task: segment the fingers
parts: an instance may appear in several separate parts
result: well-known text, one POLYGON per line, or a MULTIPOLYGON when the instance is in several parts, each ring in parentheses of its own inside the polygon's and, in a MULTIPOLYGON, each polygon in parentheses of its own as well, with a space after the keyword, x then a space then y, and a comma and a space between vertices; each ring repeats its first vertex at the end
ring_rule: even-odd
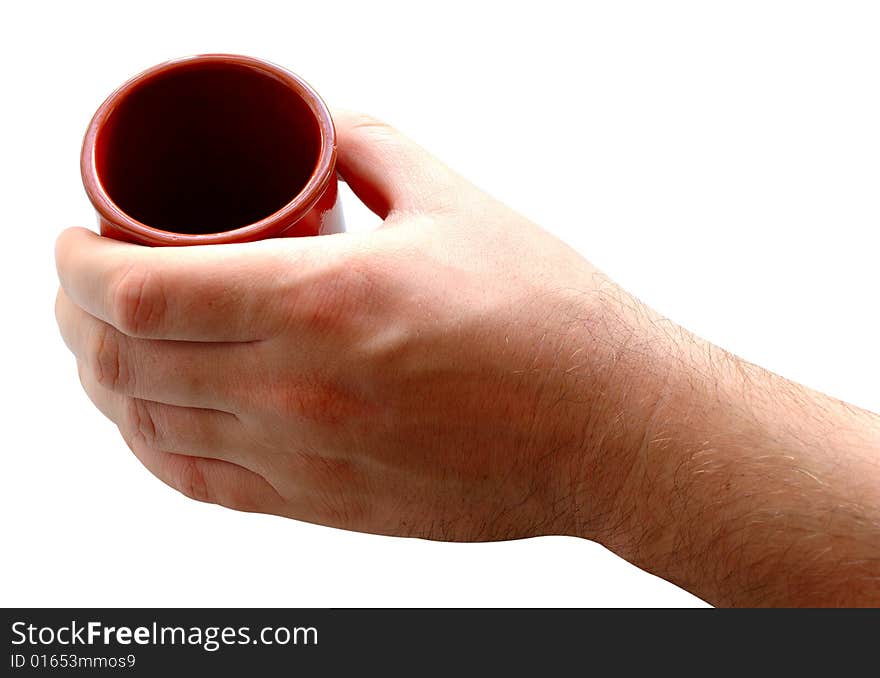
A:
MULTIPOLYGON (((243 425, 235 416, 225 412, 172 406, 133 398, 112 392, 96 382, 89 370, 80 367, 80 380, 89 398, 103 414, 117 425, 127 444, 144 466, 160 480, 189 498, 204 502, 219 504, 237 510, 270 513, 325 524, 330 523, 332 516, 316 515, 314 507, 299 491, 295 497, 283 497, 267 479, 268 475, 263 467, 268 460, 262 457, 243 425)), ((310 477, 317 473, 326 474, 328 469, 345 468, 338 465, 318 464, 318 471, 306 468, 303 476, 310 477)))
POLYGON ((144 466, 160 480, 191 499, 218 504, 237 510, 287 515, 296 503, 283 498, 263 476, 262 459, 242 423, 232 414, 212 410, 177 407, 133 398, 112 392, 96 382, 89 370, 80 366, 79 373, 83 387, 91 401, 105 416, 116 424, 127 444, 144 466))
POLYGON ((161 403, 134 398, 111 391, 97 382, 89 370, 79 365, 80 380, 86 393, 95 406, 109 419, 117 425, 128 444, 165 452, 225 460, 241 465, 251 467, 253 454, 251 450, 252 444, 242 423, 232 414, 215 410, 172 406, 161 403))
POLYGON ((237 510, 283 514, 285 502, 272 486, 255 469, 260 464, 243 424, 233 414, 211 410, 179 407, 128 397, 108 390, 95 381, 90 371, 80 367, 80 380, 89 398, 104 415, 118 426, 126 442, 143 465, 162 481, 191 499, 225 506, 237 510))
POLYGON ((63 339, 85 369, 89 370, 96 382, 109 390, 125 395, 172 405, 233 411, 238 405, 234 394, 243 390, 257 358, 257 343, 202 343, 140 339, 127 336, 103 321, 90 315, 74 304, 63 290, 59 290, 56 302, 56 316, 63 339))
POLYGON ((318 261, 320 253, 339 241, 333 238, 288 238, 280 248, 277 240, 243 244, 166 248, 149 248, 104 238, 84 229, 74 228, 63 232, 56 243, 56 262, 61 285, 74 303, 130 336, 191 341, 253 341, 270 337, 284 319, 277 306, 295 292, 299 282, 318 261))
POLYGON ((414 212, 429 211, 444 207, 451 193, 466 183, 435 157, 391 127, 371 117, 344 111, 336 111, 333 116, 338 138, 337 168, 357 196, 375 213, 384 219, 393 211, 414 212))
POLYGON ((135 455, 152 474, 174 489, 194 500, 217 504, 240 511, 283 514, 285 502, 268 481, 254 472, 230 462, 158 451, 135 443, 131 448, 135 455))

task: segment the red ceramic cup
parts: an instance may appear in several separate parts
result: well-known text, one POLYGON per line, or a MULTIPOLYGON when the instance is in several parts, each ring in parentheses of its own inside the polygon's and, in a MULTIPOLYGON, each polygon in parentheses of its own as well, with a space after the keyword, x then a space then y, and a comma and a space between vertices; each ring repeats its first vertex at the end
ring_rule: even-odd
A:
POLYGON ((86 192, 97 211, 102 235, 149 246, 192 245, 241 242, 284 236, 315 235, 343 231, 344 226, 337 188, 335 130, 327 107, 311 87, 293 73, 261 60, 237 55, 211 54, 173 60, 149 69, 125 83, 100 106, 86 131, 81 158, 81 170, 86 192))

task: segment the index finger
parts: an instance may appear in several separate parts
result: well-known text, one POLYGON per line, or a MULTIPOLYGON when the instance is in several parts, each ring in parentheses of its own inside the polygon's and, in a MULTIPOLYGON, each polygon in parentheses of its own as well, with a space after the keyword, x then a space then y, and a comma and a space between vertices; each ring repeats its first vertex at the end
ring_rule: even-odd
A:
POLYGON ((240 244, 161 248, 152 248, 115 241, 81 228, 72 228, 63 232, 56 243, 56 264, 61 284, 72 301, 85 310, 130 336, 147 338, 193 341, 253 341, 270 337, 281 319, 272 309, 294 283, 292 271, 298 269, 287 260, 296 259, 302 243, 288 243, 282 248, 273 241, 240 244))

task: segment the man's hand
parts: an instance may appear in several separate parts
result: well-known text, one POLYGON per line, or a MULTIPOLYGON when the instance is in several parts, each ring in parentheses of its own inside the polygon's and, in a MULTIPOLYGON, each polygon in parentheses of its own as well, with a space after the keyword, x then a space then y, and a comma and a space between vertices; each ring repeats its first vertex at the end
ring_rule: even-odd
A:
POLYGON ((78 228, 65 232, 58 241, 57 258, 61 283, 56 312, 64 339, 77 358, 84 388, 100 410, 114 421, 139 459, 158 477, 192 498, 356 530, 459 540, 485 540, 574 531, 575 503, 581 501, 585 431, 592 348, 585 340, 589 293, 602 277, 568 247, 483 194, 392 129, 367 118, 338 116, 340 171, 360 197, 386 221, 379 232, 188 248, 149 248, 117 242, 78 228))
POLYGON ((196 499, 361 531, 452 540, 488 540, 561 533, 597 539, 621 555, 717 603, 880 603, 880 469, 877 419, 754 368, 676 327, 622 291, 564 244, 478 190, 404 137, 372 119, 339 115, 339 171, 362 200, 385 220, 378 232, 187 248, 149 248, 115 242, 80 229, 68 230, 58 240, 57 257, 61 285, 55 309, 64 339, 76 356, 83 386, 98 408, 115 422, 139 460, 164 482, 196 499))

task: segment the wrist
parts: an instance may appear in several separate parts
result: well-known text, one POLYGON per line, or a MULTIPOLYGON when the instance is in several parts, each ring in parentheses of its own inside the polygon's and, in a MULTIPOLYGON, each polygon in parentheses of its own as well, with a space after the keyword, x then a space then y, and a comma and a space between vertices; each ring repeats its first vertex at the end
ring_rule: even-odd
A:
POLYGON ((655 431, 655 420, 665 399, 680 387, 676 382, 681 376, 680 364, 684 356, 679 337, 681 330, 603 277, 593 292, 582 297, 572 325, 572 350, 580 359, 579 363, 561 369, 570 377, 563 401, 573 406, 566 408, 569 436, 576 441, 571 455, 563 456, 557 471, 569 518, 565 524, 565 533, 599 542, 629 560, 644 541, 653 538, 644 531, 654 500, 646 486, 658 460, 644 457, 655 431))
POLYGON ((586 380, 580 415, 583 422, 581 443, 572 467, 563 470, 580 481, 580 491, 573 496, 570 534, 599 542, 628 561, 662 576, 679 579, 687 576, 674 571, 671 561, 686 544, 689 497, 684 494, 692 473, 701 474, 705 451, 724 436, 725 401, 733 403, 739 368, 732 356, 683 330, 609 282, 594 299, 585 318, 582 340, 591 357, 590 378, 586 380))

